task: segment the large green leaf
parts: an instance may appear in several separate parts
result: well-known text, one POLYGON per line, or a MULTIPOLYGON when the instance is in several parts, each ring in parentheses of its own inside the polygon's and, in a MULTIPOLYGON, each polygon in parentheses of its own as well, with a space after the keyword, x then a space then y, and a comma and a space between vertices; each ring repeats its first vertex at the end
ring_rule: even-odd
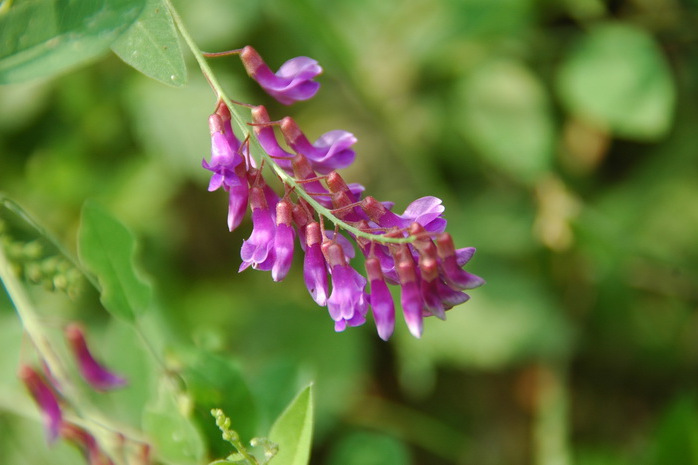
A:
POLYGON ((161 82, 178 87, 184 85, 187 77, 186 68, 175 27, 170 13, 162 0, 146 0, 146 6, 137 21, 122 35, 112 45, 112 50, 124 61, 146 75, 161 82))
POLYGON ((276 421, 272 427, 268 438, 279 446, 279 451, 272 461, 276 465, 308 465, 311 446, 313 423, 313 394, 312 385, 308 385, 292 402, 276 421))
POLYGON ((105 308, 115 316, 132 322, 136 316, 144 312, 150 301, 151 295, 151 285, 139 276, 133 261, 135 246, 135 240, 131 232, 122 224, 105 210, 94 203, 89 202, 83 207, 79 238, 79 257, 88 269, 97 276, 101 289, 101 301, 105 308))
POLYGON ((555 135, 550 106, 546 92, 537 78, 525 66, 513 61, 497 60, 478 67, 462 85, 462 129, 465 136, 475 147, 483 157, 498 168, 525 182, 531 181, 548 169, 551 164, 555 135))
POLYGON ((578 44, 563 63, 559 73, 557 83, 560 95, 568 110, 573 113, 625 137, 641 140, 655 139, 665 134, 670 128, 676 101, 676 91, 668 64, 652 37, 641 29, 625 24, 607 24, 593 29, 578 44))
POLYGON ((93 59, 108 50, 111 44, 140 14, 145 0, 26 0, 11 6, 7 12, 0 16, 0 84, 13 83, 53 75, 93 59))

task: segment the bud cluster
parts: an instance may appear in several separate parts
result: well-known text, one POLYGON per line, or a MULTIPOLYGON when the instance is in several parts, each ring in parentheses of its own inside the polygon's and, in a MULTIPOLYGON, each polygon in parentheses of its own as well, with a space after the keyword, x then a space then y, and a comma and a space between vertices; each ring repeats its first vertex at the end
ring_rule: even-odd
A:
MULTIPOLYGON (((296 240, 304 254, 303 266, 305 284, 312 298, 318 305, 327 307, 336 331, 364 324, 370 307, 380 337, 387 341, 394 331, 395 307, 387 283, 400 286, 400 301, 407 326, 415 337, 421 337, 424 317, 433 316, 444 319, 446 310, 469 299, 464 291, 484 284, 482 279, 462 269, 476 251, 473 247, 456 249, 451 235, 447 233, 441 200, 435 197, 423 197, 412 202, 401 215, 392 211, 393 204, 363 195, 364 187, 358 184, 349 184, 335 171, 351 165, 356 155, 351 147, 357 140, 351 133, 340 130, 328 131, 312 144, 290 116, 273 122, 264 106, 252 106, 252 132, 262 150, 260 165, 251 157, 249 136, 240 141, 232 129, 230 108, 220 100, 215 112, 208 118, 212 145, 211 161, 202 160, 203 167, 212 172, 209 192, 221 188, 229 194, 228 226, 231 231, 240 225, 249 205, 253 227, 250 237, 242 243, 240 271, 249 268, 270 271, 274 281, 282 281, 291 267, 296 240), (263 163, 268 163, 284 185, 284 193, 281 197, 266 183, 262 173, 263 163), (365 258, 365 277, 351 265, 355 250, 350 240, 343 233, 349 235, 365 258), (275 128, 279 131, 291 153, 280 146, 275 128), (325 229, 325 219, 336 226, 330 230, 325 229)), ((320 86, 313 80, 322 70, 315 60, 299 56, 286 63, 274 74, 253 48, 248 46, 238 52, 248 73, 268 93, 284 104, 311 98, 320 86)))

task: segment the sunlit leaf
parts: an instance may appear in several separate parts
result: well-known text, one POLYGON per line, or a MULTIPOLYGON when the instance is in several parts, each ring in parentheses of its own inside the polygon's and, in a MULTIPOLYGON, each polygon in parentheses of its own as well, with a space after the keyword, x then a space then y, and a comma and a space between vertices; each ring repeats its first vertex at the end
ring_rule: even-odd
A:
POLYGON ((665 134, 671 126, 676 100, 676 92, 669 67, 658 46, 651 36, 641 29, 625 24, 609 24, 594 28, 572 50, 562 65, 557 80, 560 96, 570 112, 613 131, 619 135, 640 140, 655 139, 665 134))
POLYGON ((88 202, 83 208, 81 225, 79 235, 79 257, 88 269, 97 276, 101 289, 101 300, 106 309, 115 316, 130 321, 146 310, 151 298, 151 286, 136 271, 133 259, 136 244, 132 233, 122 224, 105 210, 94 203, 88 202))
POLYGON ((278 454, 273 458, 275 465, 306 465, 309 461, 311 445, 313 424, 313 394, 312 385, 309 385, 299 394, 279 417, 271 428, 269 439, 278 445, 279 449, 278 454))
POLYGON ((186 68, 175 27, 170 13, 162 0, 146 0, 146 4, 140 16, 131 27, 112 44, 112 50, 124 61, 146 75, 161 82, 178 87, 185 84, 187 77, 186 68))
POLYGON ((140 14, 145 0, 112 0, 108 1, 80 0, 28 0, 14 3, 5 14, 0 15, 0 83, 20 82, 31 79, 53 75, 94 59, 108 50, 111 44, 140 14))

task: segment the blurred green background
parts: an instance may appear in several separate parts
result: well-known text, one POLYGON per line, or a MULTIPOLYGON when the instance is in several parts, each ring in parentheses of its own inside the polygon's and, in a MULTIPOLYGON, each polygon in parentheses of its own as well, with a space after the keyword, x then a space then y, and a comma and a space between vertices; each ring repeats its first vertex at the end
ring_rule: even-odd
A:
MULTIPOLYGON (((342 173, 349 182, 360 182, 378 199, 395 201, 398 212, 418 196, 442 197, 455 245, 479 248, 468 269, 486 278, 487 285, 471 292, 471 301, 449 312, 447 322, 428 319, 422 340, 412 339, 401 320, 391 343, 381 342, 371 323, 336 335, 325 309, 315 307, 302 283, 300 254, 287 280, 274 284, 268 274, 250 270, 238 275, 240 245, 251 229, 249 218, 234 234, 226 231, 226 195, 206 192, 208 174, 199 164, 209 153, 207 120, 216 99, 190 59, 190 83, 178 90, 143 77, 112 56, 52 80, 0 87, 0 189, 23 205, 73 250, 83 200, 95 198, 129 226, 141 240, 139 259, 155 283, 162 313, 173 329, 169 337, 215 351, 240 365, 262 410, 262 423, 271 421, 308 380, 315 380, 317 399, 313 464, 636 465, 698 464, 698 142, 698 3, 694 0, 334 0, 204 0, 177 4, 201 48, 212 52, 253 45, 274 69, 292 56, 310 55, 325 67, 318 96, 290 108, 271 103, 247 77, 236 56, 212 62, 233 100, 266 104, 273 120, 291 114, 312 140, 331 129, 346 129, 358 137, 356 164, 342 173)), ((5 449, 4 463, 39 463, 45 448, 39 425, 0 411, 0 449, 5 449)), ((3 334, 15 334, 10 306, 2 300, 3 334)), ((3 376, 12 376, 16 358, 4 357, 3 376)), ((16 352, 19 338, 6 336, 1 343, 16 352)))

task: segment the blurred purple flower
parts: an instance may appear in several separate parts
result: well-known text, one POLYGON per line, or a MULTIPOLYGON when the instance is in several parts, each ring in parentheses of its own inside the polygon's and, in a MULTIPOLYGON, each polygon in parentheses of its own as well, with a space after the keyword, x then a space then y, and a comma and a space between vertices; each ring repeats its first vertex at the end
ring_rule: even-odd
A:
POLYGON ((369 300, 372 310, 378 334, 381 339, 387 341, 394 331, 395 319, 395 312, 393 299, 382 275, 380 261, 374 257, 370 257, 365 260, 365 265, 370 284, 370 291, 369 300))
POLYGON ((320 226, 317 222, 311 222, 305 227, 306 244, 306 248, 304 260, 304 280, 307 288, 313 299, 318 305, 323 306, 327 304, 328 286, 327 269, 326 262, 321 249, 322 236, 320 226))
POLYGON ((70 323, 65 330, 65 334, 77 363, 79 371, 85 380, 96 390, 103 391, 114 389, 125 386, 128 383, 126 379, 108 370, 94 359, 87 345, 82 327, 76 323, 70 323))
POLYGON ((252 211, 253 230, 249 238, 242 243, 241 252, 242 263, 238 271, 242 271, 251 266, 255 269, 267 271, 272 269, 274 262, 274 240, 276 227, 269 207, 263 189, 259 187, 252 187, 250 190, 250 204, 252 211))
POLYGON ((342 331, 348 326, 357 326, 364 323, 367 310, 367 302, 364 290, 367 281, 353 268, 348 265, 342 248, 339 244, 332 242, 326 247, 326 254, 332 279, 332 292, 327 302, 328 309, 330 316, 335 322, 335 331, 342 331))
POLYGON ((62 412, 56 395, 54 391, 46 381, 44 377, 38 373, 32 368, 26 365, 21 365, 18 375, 20 380, 24 383, 32 397, 39 407, 43 416, 49 443, 54 442, 58 436, 63 422, 62 412))

